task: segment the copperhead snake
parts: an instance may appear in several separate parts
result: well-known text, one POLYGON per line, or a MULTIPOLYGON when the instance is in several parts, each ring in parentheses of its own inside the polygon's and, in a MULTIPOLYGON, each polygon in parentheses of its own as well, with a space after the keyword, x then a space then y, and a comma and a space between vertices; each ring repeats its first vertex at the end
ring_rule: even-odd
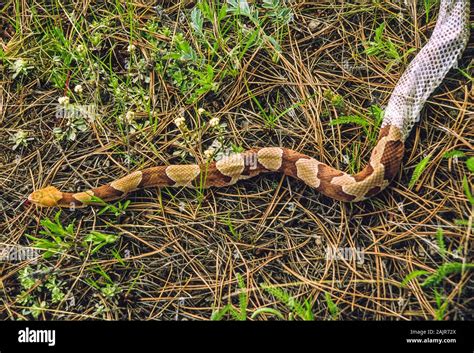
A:
POLYGON ((240 180, 251 178, 264 173, 280 173, 300 180, 323 194, 336 200, 345 201, 361 201, 374 195, 386 188, 399 170, 404 153, 404 142, 424 103, 433 90, 439 85, 450 68, 456 63, 465 47, 469 36, 469 1, 442 0, 437 22, 431 38, 409 65, 394 90, 387 106, 377 142, 371 154, 369 162, 359 173, 352 175, 340 170, 335 169, 311 157, 296 151, 281 147, 256 148, 226 157, 206 165, 180 165, 158 166, 137 171, 102 186, 86 191, 74 193, 63 192, 51 185, 31 193, 28 198, 33 204, 46 207, 84 207, 93 203, 94 197, 107 201, 117 200, 136 190, 149 187, 221 187, 234 184, 240 180))

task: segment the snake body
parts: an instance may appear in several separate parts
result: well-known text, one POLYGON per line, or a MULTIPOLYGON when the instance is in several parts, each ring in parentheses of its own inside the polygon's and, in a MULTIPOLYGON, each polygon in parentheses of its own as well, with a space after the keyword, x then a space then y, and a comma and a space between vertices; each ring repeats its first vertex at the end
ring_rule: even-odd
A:
POLYGON ((268 147, 252 149, 225 157, 216 162, 201 164, 158 166, 133 172, 108 184, 82 192, 73 193, 63 192, 52 185, 31 193, 28 198, 33 204, 46 207, 82 207, 97 203, 97 198, 107 202, 117 200, 136 190, 149 187, 196 187, 203 188, 233 185, 240 180, 248 179, 264 173, 280 173, 298 179, 327 196, 340 201, 355 202, 363 200, 378 193, 387 187, 400 168, 404 152, 404 142, 411 128, 427 98, 440 83, 448 71, 458 60, 467 43, 469 36, 469 2, 462 0, 442 0, 440 4, 440 13, 432 36, 409 65, 394 90, 387 107, 377 142, 371 154, 369 162, 359 173, 352 175, 337 169, 299 152, 281 147, 268 147))

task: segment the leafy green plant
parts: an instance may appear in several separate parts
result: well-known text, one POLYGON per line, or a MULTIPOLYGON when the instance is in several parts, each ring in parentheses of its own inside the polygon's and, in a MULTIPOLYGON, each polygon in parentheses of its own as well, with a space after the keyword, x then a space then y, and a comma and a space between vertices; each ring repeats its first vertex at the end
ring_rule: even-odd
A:
MULTIPOLYGON (((216 75, 214 66, 205 58, 199 55, 182 33, 177 33, 174 37, 167 54, 156 57, 157 61, 157 69, 166 77, 167 75, 183 94, 188 95, 187 101, 191 103, 197 101, 201 96, 206 94, 211 91, 216 91, 219 84, 215 81, 216 75)), ((198 33, 203 34, 203 19, 201 11, 196 7, 191 14, 192 22, 193 26, 198 33)))
POLYGON ((361 154, 360 147, 362 145, 358 142, 356 142, 347 147, 345 150, 347 153, 343 155, 343 159, 346 164, 347 162, 348 168, 348 172, 352 174, 357 173, 360 169, 361 160, 360 156, 361 154))
MULTIPOLYGON (((412 280, 420 276, 427 276, 424 280, 420 285, 422 288, 429 287, 433 287, 440 284, 446 277, 452 274, 459 273, 469 269, 474 269, 474 263, 447 262, 441 265, 435 272, 431 274, 428 271, 420 270, 413 271, 407 275, 401 284, 403 288, 412 280)), ((435 313, 435 319, 440 320, 443 318, 448 305, 448 301, 441 302, 441 297, 438 291, 434 287, 435 301, 437 305, 437 309, 435 313)))
POLYGON ((385 27, 385 23, 381 23, 375 30, 373 40, 367 43, 368 45, 365 51, 366 54, 372 56, 386 56, 392 59, 399 59, 400 56, 394 44, 389 40, 384 40, 383 35, 385 27))
POLYGON ((385 28, 385 24, 383 21, 375 30, 374 36, 372 40, 366 43, 365 53, 370 56, 376 56, 376 57, 389 59, 392 61, 387 65, 386 70, 389 70, 392 65, 400 63, 405 59, 408 55, 416 50, 416 48, 411 48, 402 55, 399 53, 399 49, 397 47, 390 39, 384 39, 383 34, 385 28))
POLYGON ((230 216, 230 211, 229 213, 224 221, 228 228, 232 236, 239 241, 241 240, 241 236, 240 232, 237 231, 231 221, 230 216))
MULTIPOLYGON (((34 66, 29 64, 29 61, 21 58, 19 58, 12 63, 9 69, 12 74, 12 79, 14 79, 22 75, 26 76, 28 73, 28 71, 34 68, 34 66)), ((3 55, 1 54, 0 53, 0 58, 5 55, 3 51, 2 50, 3 55)))
POLYGON ((369 140, 373 145, 377 140, 377 136, 381 123, 383 119, 383 110, 377 105, 373 105, 369 107, 369 112, 371 119, 367 117, 362 117, 358 115, 342 115, 335 119, 332 119, 328 124, 332 126, 343 124, 353 124, 362 127, 369 140))
POLYGON ((434 292, 435 302, 437 307, 435 311, 435 320, 440 321, 444 319, 449 303, 449 302, 448 298, 443 298, 443 297, 435 288, 433 292, 434 292))
MULTIPOLYGON (((443 158, 447 159, 454 158, 458 159, 467 157, 465 153, 463 151, 457 150, 452 150, 443 154, 443 158)), ((469 171, 474 173, 474 157, 470 157, 465 160, 466 166, 469 171)))
POLYGON ((58 211, 55 215, 53 221, 48 218, 39 221, 43 229, 38 233, 44 236, 43 238, 35 237, 26 233, 26 237, 33 241, 32 246, 39 249, 45 250, 43 257, 47 259, 56 254, 61 254, 67 251, 71 247, 74 236, 74 221, 64 228, 59 219, 61 211, 58 211))
POLYGON ((406 287, 410 281, 420 276, 429 274, 429 272, 425 270, 416 270, 411 272, 407 275, 405 277, 401 283, 401 287, 406 287))
POLYGON ((91 272, 99 275, 99 279, 95 280, 93 278, 89 277, 85 279, 85 282, 95 289, 99 291, 104 297, 111 299, 117 295, 122 292, 122 289, 118 286, 101 266, 97 266, 93 268, 92 267, 91 272))
POLYGON ((191 69, 191 71, 195 76, 194 82, 195 86, 194 90, 190 97, 190 101, 197 101, 198 97, 208 93, 209 92, 216 92, 218 88, 218 84, 215 80, 215 73, 214 68, 210 65, 206 65, 204 69, 198 70, 191 69))
MULTIPOLYGON (((474 67, 474 62, 471 60, 465 68, 458 68, 458 71, 467 79, 472 83, 473 81, 474 83, 474 78, 472 75, 472 70, 474 67)), ((472 30, 473 26, 471 23, 471 28, 472 30)))
POLYGON ((443 158, 447 159, 454 158, 460 158, 465 157, 465 153, 459 150, 452 150, 443 154, 443 158))
POLYGON ((103 295, 108 298, 112 298, 121 292, 121 290, 118 286, 117 284, 106 283, 105 286, 101 287, 100 290, 103 295))
POLYGON ((286 291, 280 288, 268 285, 269 284, 261 284, 261 287, 266 291, 272 295, 278 300, 286 305, 292 312, 291 316, 297 316, 303 320, 308 321, 314 320, 314 315, 312 311, 312 307, 310 303, 307 299, 303 302, 299 301, 292 296, 286 291))
POLYGON ((342 109, 344 105, 344 100, 342 96, 341 95, 334 92, 330 89, 326 89, 323 93, 323 97, 333 106, 338 109, 342 109))
POLYGON ((35 279, 33 277, 33 270, 29 265, 18 271, 18 278, 20 282, 21 287, 25 290, 30 290, 36 283, 35 279))
POLYGON ((243 321, 247 320, 247 314, 248 296, 245 281, 244 283, 243 277, 239 274, 237 274, 237 279, 240 292, 239 293, 239 310, 235 309, 231 303, 229 303, 225 306, 219 310, 213 312, 211 316, 211 320, 216 321, 222 320, 227 313, 230 313, 233 318, 239 321, 243 321))
POLYGON ((466 164, 467 167, 470 172, 474 173, 474 157, 469 157, 471 158, 467 159, 466 164))
POLYGON ((275 22, 281 25, 286 25, 290 23, 293 19, 293 13, 291 9, 284 6, 283 2, 279 0, 263 0, 263 8, 267 10, 268 16, 275 22))
POLYGON ((239 297, 239 306, 240 312, 239 310, 238 315, 233 315, 240 321, 245 321, 246 319, 247 314, 248 296, 247 292, 246 285, 243 278, 240 274, 237 274, 238 285, 240 290, 239 297))
POLYGON ((358 125, 364 128, 366 128, 369 124, 369 122, 365 119, 357 115, 344 115, 330 121, 329 125, 333 126, 343 124, 353 124, 358 125))
POLYGON ((250 40, 246 45, 247 48, 255 43, 264 43, 272 54, 272 59, 275 63, 279 60, 279 56, 281 52, 281 47, 277 38, 282 37, 284 32, 281 29, 283 25, 287 24, 294 18, 291 9, 283 6, 282 2, 275 0, 267 0, 263 1, 263 9, 267 11, 267 15, 261 18, 258 9, 248 4, 247 0, 227 0, 227 12, 237 16, 243 16, 249 19, 256 29, 255 31, 249 31, 250 35, 250 40), (266 23, 276 24, 281 27, 273 36, 266 33, 265 28, 266 23))
MULTIPOLYGON (((275 109, 265 109, 262 104, 251 90, 246 82, 247 93, 250 97, 257 107, 260 113, 260 115, 263 119, 265 123, 266 127, 271 129, 275 128, 277 123, 280 119, 291 111, 293 111, 297 108, 305 104, 308 100, 312 99, 314 95, 293 104, 287 108, 280 112, 275 109)), ((280 96, 279 92, 277 92, 276 97, 276 105, 279 105, 280 96)))
POLYGON ((43 313, 48 307, 45 301, 41 301, 41 302, 31 304, 30 308, 22 311, 24 315, 30 314, 34 317, 33 318, 37 319, 41 313, 43 313))
POLYGON ((115 243, 119 237, 118 235, 112 234, 107 234, 96 231, 92 231, 84 238, 84 243, 90 243, 93 247, 91 251, 91 254, 95 254, 97 252, 103 247, 107 245, 115 243))
POLYGON ((405 277, 401 283, 401 287, 406 287, 410 281, 422 276, 425 277, 423 281, 420 285, 423 288, 433 288, 433 291, 436 305, 435 316, 435 320, 441 320, 444 318, 449 302, 447 298, 443 300, 439 290, 434 287, 440 285, 442 281, 450 275, 453 274, 461 273, 468 270, 474 270, 474 263, 451 262, 447 262, 447 250, 443 234, 442 228, 437 228, 436 237, 438 247, 438 251, 444 262, 432 273, 425 270, 415 270, 411 272, 405 277))
POLYGON ((332 319, 335 320, 339 317, 339 309, 332 299, 329 293, 327 292, 325 292, 325 300, 332 319))
POLYGON ((430 10, 432 6, 436 0, 435 1, 431 0, 424 0, 423 2, 425 11, 426 21, 427 22, 429 22, 429 16, 430 10))
MULTIPOLYGON (((443 320, 449 303, 447 299, 442 300, 442 295, 439 293, 444 290, 441 288, 435 288, 439 286, 444 279, 453 274, 461 273, 468 270, 474 270, 474 263, 452 262, 448 262, 448 254, 447 247, 445 242, 442 228, 438 228, 436 232, 436 239, 438 247, 438 251, 444 262, 433 272, 422 270, 415 270, 406 275, 401 283, 401 287, 406 287, 408 283, 420 277, 424 277, 423 282, 419 283, 422 288, 432 288, 433 290, 436 305, 435 314, 435 320, 443 320)), ((460 246, 456 251, 457 253, 461 252, 462 246, 460 246)))
POLYGON ((34 138, 32 137, 28 137, 28 133, 27 131, 19 130, 14 135, 10 137, 10 142, 11 140, 14 144, 14 145, 12 149, 15 150, 19 147, 22 146, 22 147, 26 147, 30 141, 34 140, 34 138))
POLYGON ((440 283, 444 279, 448 276, 452 274, 460 273, 466 270, 474 269, 474 263, 469 263, 452 262, 448 263, 443 263, 435 272, 427 277, 421 285, 423 287, 428 287, 436 285, 440 283))
POLYGON ((227 12, 237 15, 248 16, 246 17, 252 18, 254 12, 252 7, 248 4, 247 0, 228 0, 226 1, 228 5, 227 12))
POLYGON ((105 213, 110 213, 117 217, 121 216, 125 214, 127 209, 131 202, 130 200, 120 201, 117 202, 113 204, 107 202, 100 198, 96 196, 92 196, 89 202, 91 204, 98 205, 104 207, 99 210, 98 215, 101 215, 105 213))
POLYGON ((429 154, 420 161, 416 166, 413 173, 408 185, 408 189, 412 189, 426 168, 432 156, 429 154))
POLYGON ((474 206, 474 197, 472 193, 471 188, 466 176, 464 175, 462 183, 465 194, 467 198, 471 205, 472 206, 474 206))
MULTIPOLYGON (((462 181, 462 186, 465 194, 469 202, 473 207, 474 205, 474 197, 472 193, 470 184, 466 175, 464 175, 462 181)), ((449 159, 450 158, 455 158, 457 159, 466 157, 466 154, 464 152, 457 150, 453 150, 447 152, 443 154, 443 158, 449 159)), ((469 172, 474 173, 474 157, 470 157, 465 161, 466 165, 466 166, 469 171, 469 172)), ((464 220, 460 220, 458 221, 462 221, 464 220)))
POLYGON ((55 68, 46 71, 49 73, 49 80, 56 88, 63 89, 66 85, 73 61, 78 59, 75 55, 75 51, 73 47, 73 43, 67 37, 61 27, 55 26, 50 26, 52 27, 43 28, 44 34, 42 41, 39 44, 45 49, 49 56, 55 59, 53 62, 55 68))
MULTIPOLYGON (((474 263, 450 262, 445 262, 436 269, 434 273, 424 270, 417 270, 413 271, 406 276, 402 282, 400 286, 404 287, 412 280, 418 277, 422 276, 426 276, 425 280, 419 285, 422 287, 431 287, 439 284, 447 277, 452 274, 460 273, 464 271, 474 269, 474 263)), ((440 250, 440 255, 445 254, 446 252, 444 241, 445 240, 441 240, 441 235, 442 233, 438 231, 437 234, 438 246, 440 250)))
POLYGON ((252 313, 251 318, 253 319, 260 315, 265 314, 269 314, 277 317, 282 320, 285 320, 285 318, 283 314, 278 310, 277 309, 269 308, 263 307, 265 308, 259 308, 252 313))
POLYGON ((369 107, 369 113, 372 119, 371 124, 372 128, 373 129, 369 130, 368 137, 372 142, 374 145, 376 141, 379 129, 383 121, 384 115, 384 110, 378 105, 374 104, 369 107))
POLYGON ((446 256, 447 251, 446 246, 444 239, 443 230, 442 228, 438 228, 436 234, 438 247, 441 257, 445 258, 446 256))
POLYGON ((273 59, 277 61, 281 48, 279 41, 286 32, 281 28, 293 18, 291 9, 286 7, 283 2, 275 0, 270 1, 266 0, 261 4, 250 5, 246 0, 231 0, 220 2, 206 0, 197 2, 196 6, 189 12, 189 19, 192 31, 186 36, 179 30, 175 33, 166 27, 162 27, 151 21, 143 35, 153 48, 153 58, 157 72, 167 80, 171 81, 176 88, 185 96, 188 103, 196 103, 204 96, 210 92, 217 92, 221 82, 228 76, 236 76, 239 71, 240 63, 244 55, 252 48, 266 47, 272 54, 273 59), (158 41, 149 33, 157 33, 171 39, 168 41, 158 41))
POLYGON ((66 294, 62 291, 62 287, 63 283, 59 282, 57 282, 57 280, 55 276, 50 276, 45 286, 50 292, 51 296, 51 301, 52 303, 56 303, 60 302, 64 299, 65 295, 66 294))
POLYGON ((57 280, 56 274, 49 274, 45 284, 43 285, 39 279, 35 279, 35 273, 50 273, 52 269, 42 266, 35 271, 32 267, 28 266, 18 272, 18 277, 22 291, 17 295, 16 299, 18 303, 26 307, 22 312, 25 315, 30 315, 36 319, 49 307, 49 303, 54 304, 61 302, 65 297, 63 290, 64 283, 57 280))
POLYGON ((194 7, 191 13, 191 25, 194 30, 199 34, 202 35, 203 33, 203 28, 204 20, 202 12, 198 7, 194 7))
POLYGON ((69 117, 67 122, 65 128, 60 127, 56 127, 52 130, 55 136, 58 141, 66 140, 69 141, 75 141, 79 132, 84 132, 88 130, 88 125, 86 121, 82 116, 74 114, 69 117))
MULTIPOLYGON (((373 105, 369 107, 369 113, 371 117, 362 117, 358 115, 342 115, 337 118, 333 119, 329 122, 330 127, 343 124, 353 124, 361 127, 372 145, 376 145, 378 133, 383 119, 383 110, 377 105, 373 105)), ((348 152, 344 157, 347 164, 349 173, 354 173, 358 171, 360 167, 360 159, 361 151, 359 142, 348 147, 348 152)))

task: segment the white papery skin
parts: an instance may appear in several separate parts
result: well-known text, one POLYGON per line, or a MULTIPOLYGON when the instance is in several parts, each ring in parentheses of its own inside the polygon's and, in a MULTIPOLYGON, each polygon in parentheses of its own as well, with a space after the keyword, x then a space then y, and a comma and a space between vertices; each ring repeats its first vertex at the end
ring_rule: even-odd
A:
POLYGON ((470 6, 469 1, 461 0, 441 0, 439 13, 435 28, 429 40, 408 66, 393 91, 385 111, 382 126, 393 125, 401 129, 403 141, 408 136, 415 122, 419 120, 419 114, 429 96, 440 84, 449 70, 456 64, 467 44, 470 35, 469 22, 469 14, 470 6))

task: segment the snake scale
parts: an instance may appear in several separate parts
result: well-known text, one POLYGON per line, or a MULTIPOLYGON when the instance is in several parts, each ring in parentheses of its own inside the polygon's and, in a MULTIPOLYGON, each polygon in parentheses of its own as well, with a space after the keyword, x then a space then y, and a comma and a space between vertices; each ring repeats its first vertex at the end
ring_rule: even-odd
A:
POLYGON ((251 178, 264 173, 280 173, 300 180, 328 197, 342 201, 360 201, 375 195, 388 186, 390 182, 399 171, 404 152, 404 142, 428 97, 441 82, 451 67, 456 63, 466 46, 469 36, 469 2, 462 0, 442 0, 436 25, 430 39, 415 57, 402 75, 392 94, 388 103, 376 145, 373 150, 368 164, 357 174, 351 175, 343 171, 335 169, 311 157, 296 151, 281 147, 256 148, 224 157, 218 161, 207 164, 157 166, 134 172, 100 187, 77 193, 62 192, 52 185, 32 192, 28 198, 33 204, 45 207, 82 207, 97 203, 95 198, 110 201, 121 199, 131 192, 140 189, 150 187, 221 187, 234 184, 240 180, 251 178))

